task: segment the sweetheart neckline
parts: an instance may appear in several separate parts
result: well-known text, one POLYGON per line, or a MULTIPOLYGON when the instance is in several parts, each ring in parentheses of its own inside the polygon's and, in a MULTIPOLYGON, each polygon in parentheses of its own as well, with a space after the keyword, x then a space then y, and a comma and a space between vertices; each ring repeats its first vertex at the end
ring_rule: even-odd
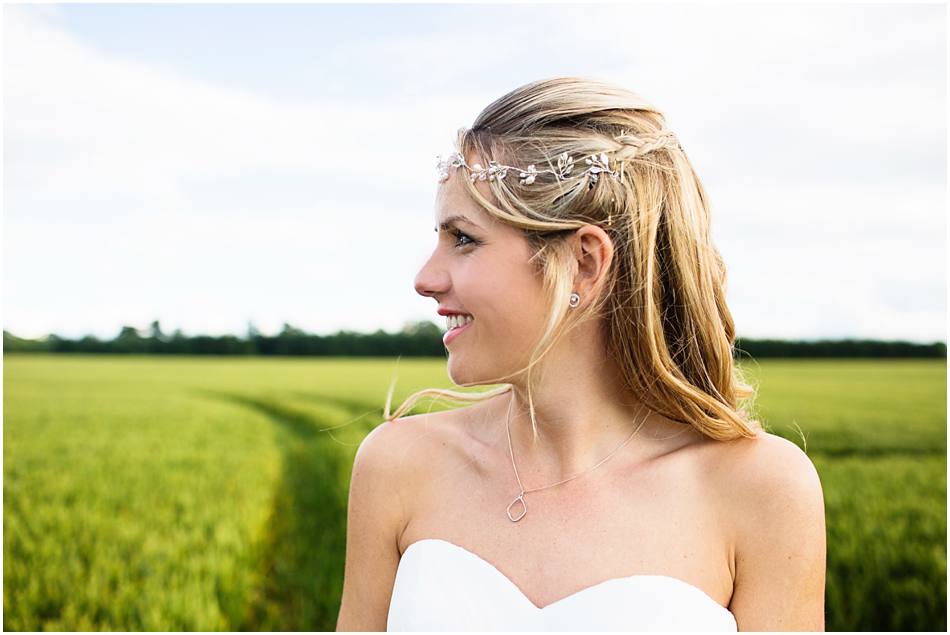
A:
POLYGON ((607 579, 577 591, 543 606, 537 606, 522 590, 515 582, 489 561, 466 548, 447 540, 439 538, 423 538, 413 542, 405 549, 400 558, 400 562, 415 545, 426 542, 442 543, 451 547, 455 548, 486 565, 492 569, 505 580, 535 609, 540 612, 587 592, 610 583, 641 578, 660 578, 676 582, 694 591, 736 620, 734 614, 726 607, 721 604, 702 589, 682 579, 662 574, 635 574, 627 576, 621 576, 607 579))

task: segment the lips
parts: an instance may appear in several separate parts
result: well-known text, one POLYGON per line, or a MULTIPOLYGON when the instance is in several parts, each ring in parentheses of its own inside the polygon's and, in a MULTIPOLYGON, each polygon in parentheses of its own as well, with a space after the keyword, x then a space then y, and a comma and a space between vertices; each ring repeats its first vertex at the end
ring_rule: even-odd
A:
POLYGON ((445 307, 439 307, 437 312, 440 316, 459 315, 464 315, 465 313, 459 310, 452 309, 445 307))
POLYGON ((464 331, 470 327, 474 322, 474 320, 466 323, 460 326, 452 328, 444 334, 443 339, 444 344, 447 345, 457 337, 464 331))

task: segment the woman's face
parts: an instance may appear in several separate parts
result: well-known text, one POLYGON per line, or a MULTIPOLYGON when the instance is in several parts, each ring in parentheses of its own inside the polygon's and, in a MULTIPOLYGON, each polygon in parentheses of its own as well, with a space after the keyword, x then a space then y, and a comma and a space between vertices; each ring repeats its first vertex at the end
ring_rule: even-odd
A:
MULTIPOLYGON (((529 262, 529 246, 521 231, 502 223, 482 210, 469 196, 461 179, 469 178, 464 168, 451 169, 449 179, 439 186, 436 202, 436 226, 439 232, 436 247, 415 278, 415 289, 419 294, 434 297, 440 308, 471 315, 474 320, 445 345, 449 354, 448 375, 456 385, 475 385, 483 383, 500 383, 527 364, 529 353, 540 337, 546 316, 546 308, 540 279, 529 262)), ((478 181, 475 187, 490 201, 488 183, 478 181)), ((438 320, 445 330, 446 318, 439 316, 438 320)))

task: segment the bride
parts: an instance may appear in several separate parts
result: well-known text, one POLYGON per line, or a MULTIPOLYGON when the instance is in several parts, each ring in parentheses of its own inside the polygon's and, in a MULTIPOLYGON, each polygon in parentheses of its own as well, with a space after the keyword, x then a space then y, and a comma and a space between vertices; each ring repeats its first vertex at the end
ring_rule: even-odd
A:
POLYGON ((570 76, 529 83, 494 101, 456 139, 457 152, 439 161, 435 250, 415 278, 416 292, 434 299, 447 325, 448 376, 459 386, 502 385, 479 394, 427 389, 412 396, 393 414, 386 403, 386 419, 363 440, 354 462, 349 497, 345 575, 337 630, 686 630, 823 631, 826 553, 823 493, 815 467, 796 444, 764 431, 747 409, 753 393, 733 361, 735 329, 725 298, 725 265, 711 241, 709 200, 682 147, 660 112, 633 92, 603 82, 570 76), (470 404, 462 409, 402 417, 424 395, 441 395, 470 404))

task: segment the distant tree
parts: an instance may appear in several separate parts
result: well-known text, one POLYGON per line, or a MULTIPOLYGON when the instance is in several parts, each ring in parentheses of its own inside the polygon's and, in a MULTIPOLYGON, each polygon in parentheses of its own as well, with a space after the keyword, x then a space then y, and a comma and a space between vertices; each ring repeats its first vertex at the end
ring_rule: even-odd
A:
POLYGON ((151 323, 150 328, 150 337, 157 340, 161 340, 165 337, 161 329, 159 320, 156 320, 151 323))
POLYGON ((76 348, 77 351, 87 353, 94 353, 111 352, 108 342, 103 342, 101 341, 93 335, 86 335, 77 343, 76 348))
POLYGON ((307 344, 308 336, 304 331, 293 326, 285 322, 281 330, 276 339, 276 343, 275 352, 279 355, 301 355, 307 353, 307 344))
POLYGON ((293 338, 307 335, 306 334, 305 331, 297 328, 285 322, 282 327, 279 337, 286 337, 293 338))
POLYGON ((427 321, 408 322, 403 326, 402 333, 416 337, 437 336, 441 341, 442 329, 431 321, 427 321))
MULTIPOLYGON (((186 336, 179 327, 170 336, 163 334, 158 320, 151 322, 150 337, 145 338, 133 326, 123 326, 114 340, 101 341, 90 334, 76 341, 51 334, 32 340, 20 338, 7 331, 3 332, 3 353, 29 352, 209 355, 391 356, 406 356, 443 357, 446 353, 442 339, 443 327, 430 321, 407 322, 400 332, 391 334, 379 328, 374 333, 360 333, 345 330, 326 335, 310 334, 285 322, 279 334, 275 336, 263 335, 249 320, 246 341, 231 335, 216 337, 199 335, 192 337, 186 336)), ((734 346, 736 358, 947 358, 946 342, 924 344, 901 341, 858 340, 854 339, 806 341, 766 339, 737 339, 734 346)))
POLYGON ((137 329, 131 326, 123 326, 119 334, 113 342, 113 350, 122 353, 143 353, 147 351, 147 342, 140 335, 137 329))
POLYGON ((116 339, 120 340, 125 339, 141 339, 138 330, 134 327, 126 325, 122 327, 119 334, 116 339))

